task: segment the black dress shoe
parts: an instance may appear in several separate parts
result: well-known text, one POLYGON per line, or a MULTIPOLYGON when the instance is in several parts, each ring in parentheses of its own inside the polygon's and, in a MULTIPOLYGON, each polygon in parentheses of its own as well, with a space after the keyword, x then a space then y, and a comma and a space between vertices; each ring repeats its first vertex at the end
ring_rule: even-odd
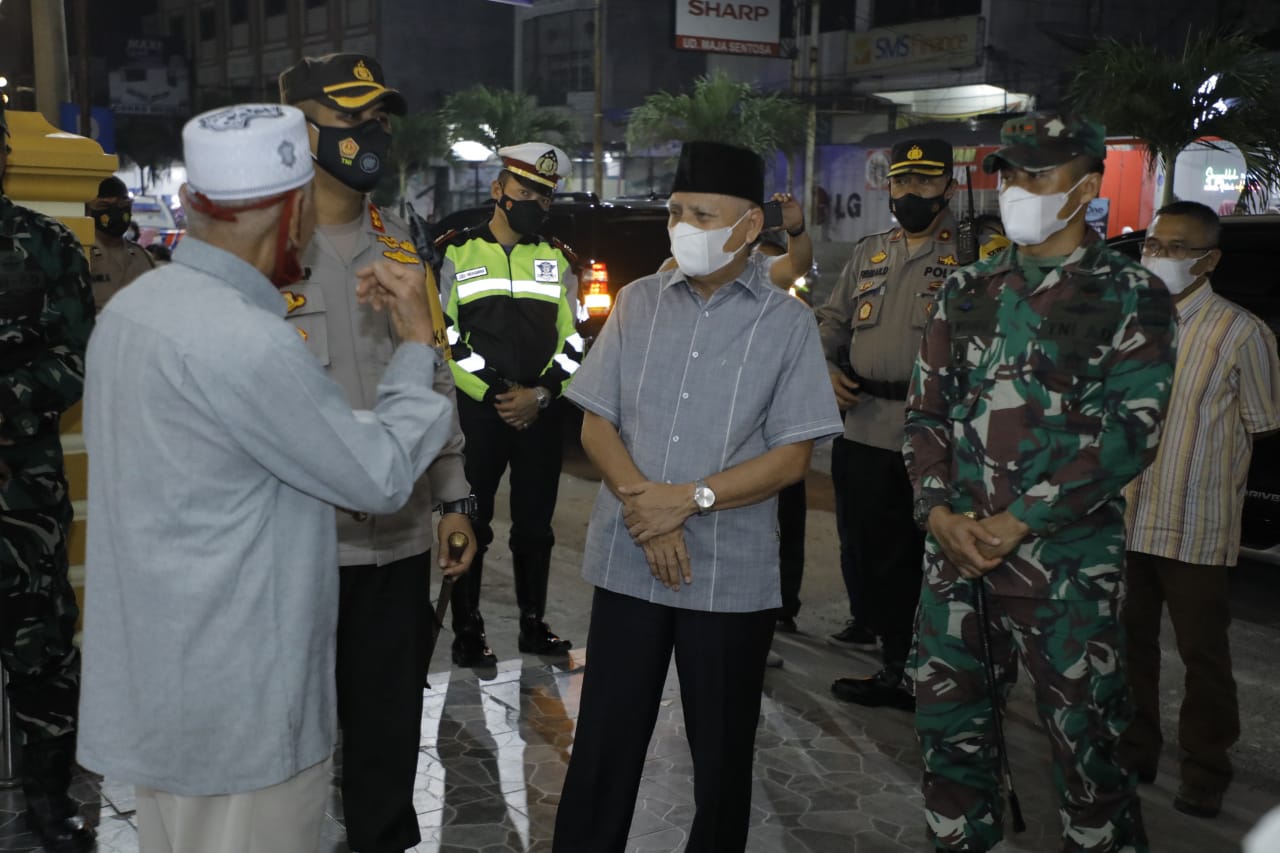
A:
POLYGON ((1158 774, 1156 767, 1139 767, 1136 772, 1138 780, 1140 784, 1150 784, 1154 783, 1158 774))
POLYGON ((832 683, 831 691, 840 700, 870 707, 890 707, 907 711, 914 711, 916 706, 915 698, 904 686, 905 679, 901 672, 885 668, 869 678, 841 678, 832 683))
POLYGON ((489 647, 484 634, 476 634, 466 633, 455 636, 452 645, 452 657, 454 664, 460 667, 476 668, 481 667, 492 667, 496 665, 497 661, 496 657, 489 647))
POLYGON ((1180 787, 1173 801, 1173 807, 1178 811, 1188 815, 1208 819, 1217 817, 1220 812, 1223 798, 1223 791, 1206 789, 1188 785, 1184 783, 1180 787))
POLYGON ((776 624, 776 630, 783 633, 793 634, 798 633, 798 628, 794 617, 786 616, 782 616, 777 619, 776 624))
POLYGON ((40 838, 44 849, 50 853, 87 853, 94 848, 96 836, 94 830, 77 814, 55 817, 38 808, 28 808, 24 815, 24 820, 29 830, 40 838))
POLYGON ((521 627, 518 638, 518 647, 520 652, 541 655, 566 655, 572 646, 571 642, 561 638, 553 633, 545 621, 521 618, 521 627))
POLYGON ((830 639, 838 644, 865 650, 875 650, 878 646, 877 637, 873 632, 852 620, 849 620, 840 632, 830 635, 830 639))

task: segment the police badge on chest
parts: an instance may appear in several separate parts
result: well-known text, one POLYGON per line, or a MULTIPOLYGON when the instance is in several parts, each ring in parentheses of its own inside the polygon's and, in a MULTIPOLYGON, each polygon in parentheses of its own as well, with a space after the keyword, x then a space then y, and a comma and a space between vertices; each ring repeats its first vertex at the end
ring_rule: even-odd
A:
POLYGON ((535 259, 533 263, 534 267, 534 278, 535 282, 544 283, 559 283, 560 279, 557 260, 547 260, 535 259))

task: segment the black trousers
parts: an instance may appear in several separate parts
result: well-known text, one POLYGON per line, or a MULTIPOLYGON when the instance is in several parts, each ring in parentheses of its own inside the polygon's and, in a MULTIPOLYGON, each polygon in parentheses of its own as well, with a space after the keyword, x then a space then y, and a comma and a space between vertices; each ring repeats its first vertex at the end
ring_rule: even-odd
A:
POLYGON ((596 588, 587 645, 589 652, 574 743, 558 810, 553 845, 553 853, 622 853, 625 849, 649 743, 653 731, 673 649, 678 672, 684 719, 694 767, 695 811, 685 853, 735 853, 745 849, 750 813, 754 740, 758 721, 766 660, 776 615, 774 610, 744 613, 716 613, 670 608, 596 588))
POLYGON ((844 488, 836 510, 842 514, 851 560, 861 571, 861 596, 865 604, 866 625, 881 638, 885 666, 901 667, 905 664, 913 636, 915 611, 919 599, 924 551, 924 534, 914 523, 912 488, 901 453, 854 442, 844 442, 841 478, 844 488))
POLYGON ((795 618, 801 607, 799 596, 804 570, 807 504, 805 482, 802 480, 781 490, 778 494, 777 510, 782 606, 779 616, 795 618))
POLYGON ((342 731, 342 791, 349 846, 361 853, 402 853, 421 841, 413 796, 420 743, 424 687, 429 662, 427 653, 433 612, 430 587, 433 571, 429 552, 381 566, 362 565, 341 567, 337 655, 337 692, 339 720, 342 731))
POLYGON ((858 625, 865 626, 867 622, 867 608, 864 598, 862 569, 853 559, 853 550, 850 544, 846 521, 848 511, 845 506, 846 494, 858 484, 858 476, 851 470, 848 457, 853 443, 842 437, 836 437, 833 442, 831 475, 833 484, 835 516, 839 544, 841 573, 848 597, 850 618, 858 625))
POLYGON ((557 497, 562 458, 561 402, 554 402, 526 429, 520 431, 505 424, 491 404, 477 402, 459 393, 458 406, 462 429, 466 438, 465 473, 477 499, 477 518, 473 524, 477 539, 477 553, 469 571, 455 582, 451 599, 452 621, 455 634, 482 629, 479 608, 484 557, 494 537, 491 525, 495 509, 495 495, 503 475, 510 467, 510 539, 517 600, 521 617, 541 619, 545 612, 551 553, 554 542, 552 522, 557 497))

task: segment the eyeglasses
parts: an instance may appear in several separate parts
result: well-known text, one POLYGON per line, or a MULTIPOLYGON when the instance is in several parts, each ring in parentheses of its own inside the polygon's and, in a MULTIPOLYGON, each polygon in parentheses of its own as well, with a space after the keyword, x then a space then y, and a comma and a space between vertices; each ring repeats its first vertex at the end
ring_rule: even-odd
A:
POLYGON ((1217 247, 1192 247, 1177 243, 1165 244, 1155 238, 1147 237, 1141 247, 1142 254, 1148 256, 1157 256, 1161 255, 1172 258, 1182 259, 1210 251, 1217 247))

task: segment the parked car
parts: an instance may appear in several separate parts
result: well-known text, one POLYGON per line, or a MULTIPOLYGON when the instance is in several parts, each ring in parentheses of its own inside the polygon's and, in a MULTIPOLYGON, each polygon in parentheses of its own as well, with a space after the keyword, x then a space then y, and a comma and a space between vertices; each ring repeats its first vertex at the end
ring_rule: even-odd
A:
MULTIPOLYGON (((592 193, 562 193, 554 197, 543 236, 558 238, 571 248, 578 257, 579 297, 581 304, 579 331, 585 338, 593 338, 603 326, 619 289, 634 280, 654 272, 670 254, 668 234, 666 200, 660 198, 601 200, 592 193)), ((486 222, 491 218, 493 208, 491 203, 461 210, 446 216, 432 227, 432 238, 486 222)))
POLYGON ((132 198, 132 220, 139 228, 138 244, 146 248, 158 242, 172 252, 185 232, 174 211, 167 203, 164 196, 137 195, 132 198))
MULTIPOLYGON (((1223 216, 1220 247, 1223 252, 1222 260, 1212 276, 1213 290, 1261 318, 1275 334, 1280 337, 1280 279, 1274 272, 1275 247, 1280 244, 1280 215, 1223 216)), ((1273 435, 1255 442, 1243 514, 1242 543, 1247 557, 1280 564, 1280 436, 1273 435)), ((1145 238, 1145 230, 1110 239, 1109 244, 1135 258, 1139 256, 1141 244, 1145 238)))

